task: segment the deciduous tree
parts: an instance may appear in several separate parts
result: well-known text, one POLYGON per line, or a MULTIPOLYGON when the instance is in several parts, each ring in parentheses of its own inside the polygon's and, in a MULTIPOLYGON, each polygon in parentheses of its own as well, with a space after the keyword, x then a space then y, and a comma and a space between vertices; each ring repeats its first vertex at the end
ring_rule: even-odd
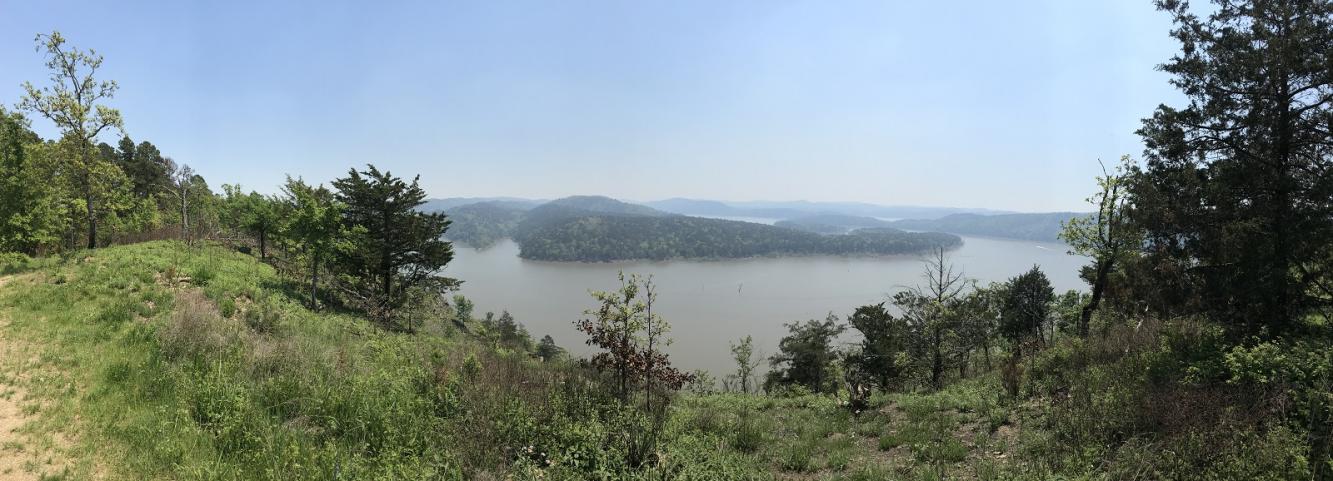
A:
POLYGON ((87 245, 89 249, 98 247, 98 185, 104 178, 98 175, 105 161, 95 152, 94 140, 105 130, 122 128, 122 120, 119 111, 100 104, 113 96, 118 87, 114 81, 98 81, 95 76, 103 61, 103 57, 92 50, 84 51, 68 46, 64 37, 58 31, 47 34, 39 34, 36 38, 39 50, 45 50, 51 84, 41 89, 25 81, 23 86, 25 93, 19 105, 23 109, 39 113, 57 125, 65 139, 72 144, 75 155, 73 163, 76 184, 80 191, 85 205, 87 231, 87 245))

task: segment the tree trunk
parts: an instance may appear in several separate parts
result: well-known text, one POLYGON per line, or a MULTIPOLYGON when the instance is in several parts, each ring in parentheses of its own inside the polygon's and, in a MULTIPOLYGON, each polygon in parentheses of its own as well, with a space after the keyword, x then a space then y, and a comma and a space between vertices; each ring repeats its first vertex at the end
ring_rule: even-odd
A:
POLYGON ((266 231, 261 229, 259 232, 259 246, 261 261, 266 260, 266 231))
POLYGON ((1080 318, 1078 329, 1081 337, 1086 338, 1089 334, 1089 330, 1090 320, 1094 311, 1098 309, 1101 300, 1107 283, 1109 274, 1113 260, 1099 261, 1096 276, 1093 283, 1091 297, 1087 305, 1083 307, 1080 318))
POLYGON ((310 290, 310 305, 312 310, 318 310, 317 297, 317 286, 319 263, 316 256, 312 256, 311 265, 312 263, 310 290))
POLYGON ((940 328, 936 327, 934 330, 933 341, 932 385, 937 389, 941 387, 941 380, 944 369, 943 357, 941 350, 941 344, 942 342, 940 328))
POLYGON ((188 231, 188 218, 187 197, 187 193, 182 185, 180 193, 181 203, 181 238, 188 244, 189 240, 188 231))
POLYGON ((85 204, 87 212, 88 230, 88 249, 97 249, 97 225, 91 175, 91 166, 89 160, 88 145, 85 143, 82 150, 83 164, 85 170, 84 175, 84 184, 85 204))
POLYGON ((88 249, 93 249, 97 248, 97 226, 94 201, 90 185, 85 197, 87 213, 88 227, 88 249))
POLYGON ((986 366, 987 371, 992 370, 992 365, 990 349, 989 344, 989 336, 983 336, 982 344, 986 366))

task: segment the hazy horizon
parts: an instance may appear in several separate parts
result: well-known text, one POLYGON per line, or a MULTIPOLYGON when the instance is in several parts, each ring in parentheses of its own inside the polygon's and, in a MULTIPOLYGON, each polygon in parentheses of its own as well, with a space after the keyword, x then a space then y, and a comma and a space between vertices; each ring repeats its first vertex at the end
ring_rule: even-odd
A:
MULTIPOLYGON (((147 1, 136 9, 90 1, 0 2, 0 104, 16 104, 24 80, 43 85, 48 75, 31 37, 58 29, 77 47, 94 49, 106 58, 98 77, 118 81, 121 91, 107 104, 122 111, 131 139, 156 143, 165 155, 192 166, 213 184, 234 183, 272 194, 285 173, 322 183, 369 162, 405 177, 419 173, 431 198, 505 196, 532 198, 597 195, 641 202, 679 197, 737 202, 759 199, 827 201, 1038 212, 1086 210, 1099 158, 1108 162, 1143 149, 1133 132, 1158 103, 1179 97, 1155 68, 1178 49, 1168 36, 1169 18, 1146 1, 1038 2, 1032 4, 884 5, 873 2, 683 2, 655 5, 594 1, 575 3, 416 3, 385 5, 232 2, 221 5, 147 1)), ((32 124, 44 137, 54 136, 52 124, 38 117, 32 124)))

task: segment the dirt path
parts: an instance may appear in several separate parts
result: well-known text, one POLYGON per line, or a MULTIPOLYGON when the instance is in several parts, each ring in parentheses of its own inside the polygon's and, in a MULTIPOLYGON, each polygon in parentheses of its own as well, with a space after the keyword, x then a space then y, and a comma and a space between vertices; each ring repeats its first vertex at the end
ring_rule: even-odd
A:
MULTIPOLYGON (((39 362, 27 345, 11 338, 9 313, 0 312, 0 481, 35 481, 47 479, 64 479, 63 475, 67 470, 56 449, 52 449, 50 437, 44 442, 37 439, 24 428, 34 419, 41 404, 29 397, 24 385, 26 369, 39 362)), ((14 275, 0 277, 0 289, 19 279, 14 275)))

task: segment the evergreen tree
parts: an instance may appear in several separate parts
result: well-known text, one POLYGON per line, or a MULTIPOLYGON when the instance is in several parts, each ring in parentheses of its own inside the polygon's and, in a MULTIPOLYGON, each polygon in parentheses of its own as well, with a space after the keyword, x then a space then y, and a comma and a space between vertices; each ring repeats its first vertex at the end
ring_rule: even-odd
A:
POLYGON ((348 249, 341 252, 338 268, 350 282, 355 300, 373 317, 385 322, 392 322, 396 311, 418 288, 441 293, 456 286, 456 281, 442 277, 437 274, 453 257, 452 245, 442 238, 450 223, 443 214, 418 211, 426 196, 415 178, 409 183, 369 164, 366 171, 350 170, 348 176, 334 181, 337 199, 343 206, 343 224, 350 232, 348 249))
POLYGON ((135 183, 137 193, 145 197, 154 197, 163 193, 170 182, 169 176, 170 172, 167 160, 155 145, 147 141, 143 141, 133 148, 134 156, 126 172, 135 183))
POLYGON ((544 361, 550 361, 555 359, 562 355, 564 350, 558 346, 550 335, 544 335, 540 341, 536 349, 536 355, 544 361))
POLYGON ((1186 284, 1197 297, 1188 307, 1228 324, 1236 336, 1287 331, 1312 310, 1333 308, 1333 264, 1313 261, 1333 258, 1333 142, 1330 138, 1333 111, 1333 2, 1326 0, 1287 1, 1269 0, 1216 1, 1212 12, 1201 18, 1181 0, 1159 0, 1156 5, 1173 16, 1176 27, 1172 32, 1183 50, 1161 67, 1188 99, 1183 107, 1160 106, 1139 131, 1146 144, 1146 164, 1132 188, 1135 221, 1147 231, 1146 252, 1158 259, 1148 265, 1161 272, 1178 272, 1179 279, 1154 278, 1186 284))
POLYGON ((1024 343, 1034 340, 1044 344, 1045 340, 1043 330, 1049 318, 1051 306, 1054 296, 1053 289, 1048 279, 1038 266, 1034 266, 1030 271, 1009 280, 1001 311, 1001 332, 1014 343, 1016 355, 1021 355, 1021 348, 1024 343))
POLYGON ((779 385, 801 385, 815 392, 830 392, 836 387, 832 364, 837 357, 833 344, 834 339, 844 331, 846 327, 839 324, 837 316, 829 314, 824 321, 810 320, 804 323, 793 323, 785 324, 790 333, 779 341, 779 352, 769 359, 773 368, 768 374, 765 384, 767 390, 779 385))
POLYGON ((889 390, 905 375, 909 364, 907 356, 908 327, 903 320, 895 318, 886 308, 884 303, 880 303, 858 307, 848 319, 848 324, 863 335, 859 351, 848 357, 848 367, 856 369, 867 374, 881 390, 889 390))

